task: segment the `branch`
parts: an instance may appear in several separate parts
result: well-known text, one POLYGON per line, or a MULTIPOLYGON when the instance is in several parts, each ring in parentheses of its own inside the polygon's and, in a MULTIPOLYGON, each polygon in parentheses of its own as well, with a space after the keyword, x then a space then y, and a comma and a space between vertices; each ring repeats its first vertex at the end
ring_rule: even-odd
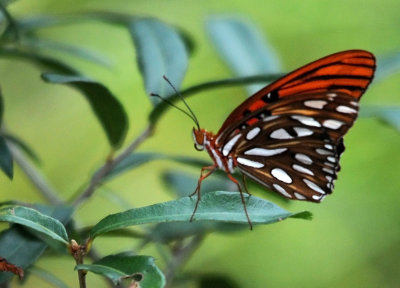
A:
POLYGON ((132 142, 123 152, 115 158, 109 160, 93 175, 89 184, 87 188, 73 201, 72 205, 75 207, 79 206, 79 205, 93 194, 95 190, 101 183, 104 178, 111 172, 114 167, 124 159, 130 155, 134 150, 136 150, 139 145, 151 135, 153 129, 153 125, 148 125, 142 133, 135 139, 132 142))

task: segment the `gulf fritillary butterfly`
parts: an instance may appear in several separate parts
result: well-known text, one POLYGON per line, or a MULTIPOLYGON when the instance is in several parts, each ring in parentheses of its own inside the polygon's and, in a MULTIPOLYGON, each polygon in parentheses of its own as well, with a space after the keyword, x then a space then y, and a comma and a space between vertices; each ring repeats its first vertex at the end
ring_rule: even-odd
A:
POLYGON ((361 50, 349 50, 330 55, 299 68, 260 90, 237 107, 227 118, 217 134, 201 129, 196 118, 191 110, 192 118, 196 122, 197 128, 193 128, 193 136, 196 150, 207 150, 214 164, 202 168, 197 187, 193 194, 199 195, 191 219, 192 221, 200 200, 200 189, 202 181, 218 169, 225 171, 230 180, 236 184, 239 190, 247 218, 251 228, 251 222, 247 212, 241 186, 232 174, 236 168, 242 173, 244 188, 248 194, 244 177, 247 176, 269 189, 291 199, 319 202, 333 190, 337 174, 340 169, 339 160, 344 149, 343 136, 353 124, 358 114, 360 98, 372 80, 376 66, 374 54, 361 50))

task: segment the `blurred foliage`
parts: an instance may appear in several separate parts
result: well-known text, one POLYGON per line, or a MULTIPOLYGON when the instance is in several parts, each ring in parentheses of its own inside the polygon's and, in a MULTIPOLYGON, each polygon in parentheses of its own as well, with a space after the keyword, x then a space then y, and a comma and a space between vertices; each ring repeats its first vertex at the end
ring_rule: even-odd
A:
MULTIPOLYGON (((399 58, 398 15, 400 4, 394 0, 376 1, 345 1, 323 2, 315 0, 279 2, 275 1, 122 1, 104 2, 96 1, 21 1, 1 1, 0 38, 0 125, 0 194, 3 200, 16 200, 1 210, 0 220, 15 224, 8 228, 4 225, 0 238, 1 256, 27 270, 24 282, 13 279, 12 286, 77 287, 77 276, 73 269, 85 256, 96 262, 92 265, 78 267, 99 273, 125 286, 138 281, 145 287, 162 287, 165 280, 173 287, 395 287, 400 280, 397 272, 400 230, 394 221, 399 217, 398 172, 400 168, 399 137, 399 58), (245 99, 245 93, 237 85, 249 84, 248 93, 281 75, 285 71, 334 52, 355 48, 370 50, 378 57, 377 77, 362 100, 361 117, 345 139, 347 148, 334 194, 319 206, 308 203, 293 203, 265 193, 263 188, 250 182, 253 203, 248 209, 272 205, 290 217, 292 211, 310 210, 315 214, 313 222, 291 220, 265 227, 258 225, 250 233, 248 226, 222 223, 235 220, 226 216, 222 219, 212 215, 213 209, 236 207, 242 225, 247 223, 236 193, 212 193, 237 189, 218 174, 204 183, 205 198, 205 222, 163 222, 176 219, 176 215, 188 218, 195 198, 175 199, 193 193, 200 167, 210 163, 208 158, 195 158, 189 133, 193 124, 188 117, 148 94, 156 93, 181 107, 180 97, 161 78, 166 75, 187 100, 204 127, 216 130, 232 109, 245 99), (133 225, 135 221, 155 224, 139 225, 124 235, 112 234, 85 242, 87 233, 100 227, 106 230, 133 225), (144 271, 157 274, 159 284, 149 283, 144 271), (68 84, 77 90, 42 83, 39 74, 48 82, 68 84), (128 271, 129 260, 139 264, 140 268, 128 271), (69 257, 59 247, 69 241, 69 257), (113 254, 130 250, 139 255, 113 254), (39 207, 29 208, 35 202, 48 203, 39 207), (257 196, 274 200, 281 208, 257 196)), ((113 285, 89 273, 86 279, 89 287, 113 285)), ((3 272, 1 280, 11 279, 12 274, 3 272)), ((310 214, 298 212, 297 217, 308 218, 310 214)))

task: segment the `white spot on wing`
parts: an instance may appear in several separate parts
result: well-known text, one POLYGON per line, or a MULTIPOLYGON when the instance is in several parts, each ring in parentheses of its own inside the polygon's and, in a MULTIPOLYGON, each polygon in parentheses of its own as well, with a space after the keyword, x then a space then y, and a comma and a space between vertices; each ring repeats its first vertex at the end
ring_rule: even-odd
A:
POLYGON ((332 150, 333 148, 333 146, 329 144, 325 144, 324 147, 329 150, 332 150))
POLYGON ((333 152, 324 149, 318 148, 317 147, 316 151, 318 154, 323 155, 331 155, 332 153, 333 152))
POLYGON ((326 195, 313 195, 312 197, 313 199, 318 201, 322 201, 326 195))
POLYGON ((332 119, 328 119, 323 122, 323 126, 330 129, 336 130, 340 128, 344 123, 340 121, 332 119))
POLYGON ((299 137, 309 136, 313 134, 313 131, 306 128, 299 127, 295 127, 292 129, 294 129, 298 136, 299 137))
POLYGON ((237 134, 226 143, 223 148, 222 152, 224 156, 227 156, 231 151, 233 147, 241 136, 242 136, 241 134, 237 134))
POLYGON ((285 183, 292 183, 292 178, 283 170, 279 168, 275 168, 271 170, 271 174, 277 179, 285 183))
POLYGON ((338 95, 335 93, 332 92, 325 94, 329 97, 335 97, 338 95))
POLYGON ((316 184, 313 182, 307 179, 303 179, 303 181, 308 187, 317 192, 323 194, 325 194, 325 191, 316 184))
POLYGON ((264 164, 254 161, 244 158, 240 157, 239 157, 235 160, 237 160, 237 162, 243 165, 255 168, 260 168, 264 167, 264 164))
POLYGON ((295 157, 295 159, 303 163, 304 164, 311 165, 313 163, 312 159, 308 156, 304 154, 298 153, 296 153, 294 157, 295 157))
POLYGON ((337 107, 336 110, 341 113, 351 114, 352 113, 357 113, 357 110, 354 109, 350 107, 342 105, 341 105, 337 107))
POLYGON ((277 184, 273 184, 272 186, 280 193, 286 197, 291 198, 291 196, 284 188, 277 184))
POLYGON ((281 128, 280 129, 273 131, 270 135, 271 138, 276 139, 291 139, 293 138, 285 129, 281 128))
POLYGON ((302 200, 306 199, 306 197, 296 192, 295 191, 294 195, 297 199, 302 200))
POLYGON ((304 104, 305 106, 316 109, 323 109, 323 108, 327 103, 327 101, 323 100, 307 100, 309 101, 305 101, 304 104))
POLYGON ((334 171, 326 167, 323 167, 322 170, 327 173, 332 174, 334 174, 334 171))
POLYGON ((253 139, 260 133, 261 129, 262 128, 256 127, 252 129, 247 133, 246 138, 247 140, 251 140, 253 139))
POLYGON ((245 155, 264 156, 273 156, 284 152, 288 149, 286 148, 269 149, 259 148, 254 148, 244 152, 245 155))
POLYGON ((359 107, 359 103, 355 101, 350 101, 352 102, 349 102, 352 106, 357 107, 359 107))
POLYGON ((274 120, 280 117, 276 115, 272 115, 274 116, 270 116, 263 118, 263 121, 266 122, 274 120))
POLYGON ((318 121, 311 117, 308 117, 300 115, 292 115, 291 118, 298 121, 307 126, 317 127, 321 127, 321 125, 318 121))
POLYGON ((336 158, 331 156, 328 156, 327 159, 329 162, 335 163, 336 162, 336 158))
POLYGON ((299 172, 313 176, 314 176, 314 173, 310 170, 302 166, 295 164, 294 165, 293 163, 292 168, 295 170, 299 172))
POLYGON ((334 163, 336 162, 330 163, 332 162, 324 162, 324 165, 331 167, 334 167, 336 165, 334 163))

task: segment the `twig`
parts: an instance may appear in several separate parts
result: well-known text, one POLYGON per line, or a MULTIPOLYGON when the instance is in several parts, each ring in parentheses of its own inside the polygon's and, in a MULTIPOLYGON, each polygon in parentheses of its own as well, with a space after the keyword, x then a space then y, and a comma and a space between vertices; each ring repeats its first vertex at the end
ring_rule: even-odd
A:
POLYGON ((176 251, 173 256, 170 262, 171 263, 168 263, 164 273, 166 280, 166 287, 171 287, 172 282, 173 278, 182 265, 186 264, 185 263, 195 251, 199 246, 202 242, 205 236, 205 234, 198 234, 184 247, 176 251))
POLYGON ((128 156, 145 140, 151 135, 153 129, 153 125, 148 125, 145 129, 124 151, 119 154, 116 158, 108 160, 92 177, 90 182, 87 188, 73 201, 72 205, 75 207, 79 206, 83 201, 91 196, 94 192, 98 185, 100 185, 102 181, 112 170, 115 166, 128 156))
POLYGON ((59 197, 56 191, 49 183, 37 168, 33 165, 30 162, 27 158, 15 145, 8 141, 7 143, 10 150, 13 156, 13 158, 33 184, 44 197, 52 204, 62 204, 63 200, 59 197))

